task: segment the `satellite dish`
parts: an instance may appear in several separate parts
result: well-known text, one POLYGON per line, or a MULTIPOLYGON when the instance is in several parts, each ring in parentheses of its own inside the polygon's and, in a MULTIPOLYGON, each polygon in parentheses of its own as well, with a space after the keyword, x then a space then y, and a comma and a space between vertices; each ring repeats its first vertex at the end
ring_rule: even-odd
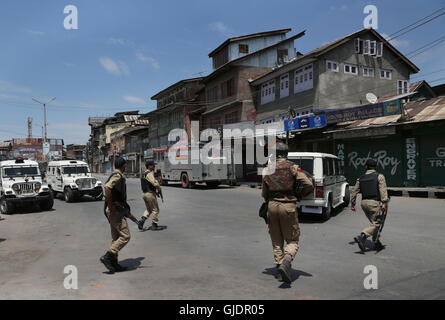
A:
POLYGON ((367 93, 366 96, 367 101, 371 103, 371 104, 375 104, 378 100, 377 96, 375 94, 371 93, 367 93))

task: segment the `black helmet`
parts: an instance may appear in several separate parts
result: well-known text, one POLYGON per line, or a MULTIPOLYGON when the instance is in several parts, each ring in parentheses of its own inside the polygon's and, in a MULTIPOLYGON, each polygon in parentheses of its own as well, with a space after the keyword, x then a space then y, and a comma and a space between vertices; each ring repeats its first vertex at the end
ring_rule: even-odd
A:
POLYGON ((374 170, 377 166, 377 162, 373 159, 368 159, 366 162, 366 167, 370 168, 374 168, 374 170))
POLYGON ((119 157, 115 159, 114 165, 116 169, 120 169, 128 162, 124 159, 125 158, 119 157))

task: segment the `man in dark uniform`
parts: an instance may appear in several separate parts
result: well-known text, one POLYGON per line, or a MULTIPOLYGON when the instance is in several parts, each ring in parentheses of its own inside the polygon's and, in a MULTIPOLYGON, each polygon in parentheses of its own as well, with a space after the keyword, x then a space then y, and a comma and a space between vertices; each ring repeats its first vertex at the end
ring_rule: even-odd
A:
POLYGON ((131 216, 128 205, 126 201, 127 197, 126 188, 126 180, 123 174, 126 168, 126 160, 120 157, 115 160, 115 171, 110 176, 105 185, 105 214, 110 224, 111 230, 112 242, 110 247, 106 254, 99 259, 111 273, 127 270, 118 263, 118 252, 130 241, 130 232, 125 217, 128 216, 134 221, 135 217, 131 216))
POLYGON ((361 206, 372 226, 364 229, 360 235, 354 238, 355 242, 357 242, 361 251, 365 251, 366 238, 371 236, 374 242, 376 251, 379 251, 384 248, 380 241, 376 237, 384 215, 387 211, 388 195, 385 177, 376 171, 377 163, 374 159, 368 159, 366 163, 366 173, 358 179, 351 195, 351 210, 355 212, 356 210, 356 198, 358 193, 362 194, 361 206))
POLYGON ((305 196, 313 190, 313 185, 311 180, 292 162, 287 160, 288 147, 284 142, 277 141, 276 148, 277 159, 275 163, 271 163, 263 170, 262 192, 262 196, 268 204, 268 225, 274 253, 274 258, 277 268, 277 278, 291 284, 291 264, 299 248, 299 239, 300 233, 296 203, 298 199, 305 196), (299 189, 299 194, 296 194, 296 184, 303 187, 299 189), (287 243, 284 248, 284 241, 287 243))

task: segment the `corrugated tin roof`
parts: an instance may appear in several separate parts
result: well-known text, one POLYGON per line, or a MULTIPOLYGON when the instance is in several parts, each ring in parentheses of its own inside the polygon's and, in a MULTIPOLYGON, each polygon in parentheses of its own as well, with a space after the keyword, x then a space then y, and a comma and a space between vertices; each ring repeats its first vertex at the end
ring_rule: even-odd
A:
MULTIPOLYGON (((440 97, 422 101, 409 102, 405 104, 404 108, 407 114, 407 120, 402 122, 406 124, 440 120, 445 120, 445 97, 440 97)), ((402 115, 390 115, 392 116, 387 116, 372 118, 364 120, 351 121, 340 123, 338 123, 338 126, 344 126, 343 129, 350 129, 377 126, 384 126, 397 123, 400 119, 402 115)))
POLYGON ((141 116, 139 115, 124 115, 124 119, 126 123, 127 122, 135 121, 141 116))
POLYGON ((143 120, 139 119, 134 121, 135 125, 143 125, 141 126, 145 125, 149 125, 149 120, 143 120))

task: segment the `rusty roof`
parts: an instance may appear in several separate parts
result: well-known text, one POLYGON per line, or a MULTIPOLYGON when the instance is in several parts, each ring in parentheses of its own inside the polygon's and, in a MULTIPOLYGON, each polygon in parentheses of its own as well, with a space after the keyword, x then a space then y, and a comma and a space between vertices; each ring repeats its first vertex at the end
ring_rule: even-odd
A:
POLYGON ((428 100, 409 102, 404 105, 404 109, 406 113, 406 120, 401 121, 401 115, 395 115, 372 118, 363 120, 351 121, 336 124, 343 127, 342 130, 366 128, 371 127, 385 126, 399 124, 405 124, 425 122, 439 120, 445 120, 445 97, 441 97, 428 100))

